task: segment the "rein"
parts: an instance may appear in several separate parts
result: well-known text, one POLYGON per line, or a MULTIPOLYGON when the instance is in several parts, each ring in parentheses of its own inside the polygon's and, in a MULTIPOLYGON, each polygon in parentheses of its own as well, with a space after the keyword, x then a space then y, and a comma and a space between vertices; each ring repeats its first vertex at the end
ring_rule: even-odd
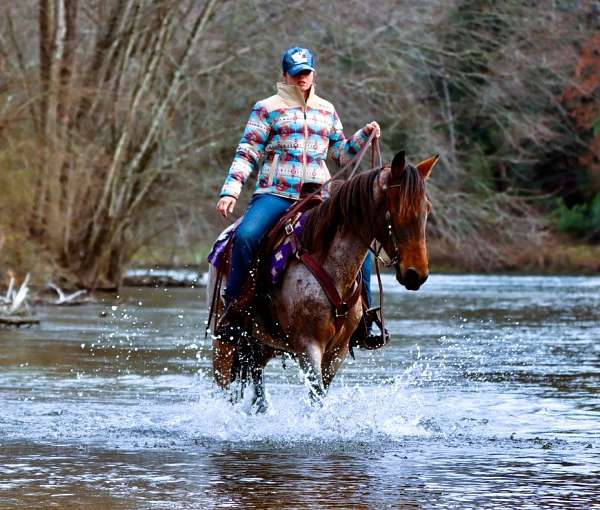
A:
MULTIPOLYGON (((298 258, 320 283, 323 290, 334 308, 334 321, 336 332, 341 328, 349 310, 360 298, 361 290, 360 270, 356 280, 356 288, 346 300, 340 297, 332 279, 314 259, 303 248, 291 227, 290 231, 298 258)), ((399 251, 397 237, 392 225, 387 188, 399 186, 393 185, 384 187, 386 202, 386 218, 388 229, 394 243, 395 253, 393 258, 387 263, 381 259, 380 255, 382 244, 376 252, 370 244, 364 241, 360 235, 361 240, 374 255, 375 259, 375 268, 379 289, 379 305, 381 321, 381 338, 385 338, 385 321, 383 309, 384 296, 379 264, 380 260, 387 267, 393 265, 399 261, 399 251)), ((323 183, 313 192, 300 200, 306 200, 321 193, 322 188, 344 172, 353 164, 353 168, 347 180, 351 179, 355 174, 367 150, 371 145, 371 168, 364 172, 383 169, 381 152, 378 140, 375 136, 374 129, 368 140, 356 157, 341 168, 327 181, 323 183), (377 158, 379 166, 375 166, 377 158)))
POLYGON ((354 165, 350 174, 347 180, 353 177, 369 147, 372 147, 371 158, 371 168, 364 171, 367 172, 381 168, 382 168, 380 147, 378 139, 375 138, 375 131, 374 129, 367 141, 356 156, 342 167, 326 181, 320 184, 314 191, 300 199, 300 201, 308 200, 309 198, 320 194, 324 186, 330 184, 333 180, 344 172, 353 165, 354 165), (375 167, 376 152, 379 160, 379 167, 375 167))
MULTIPOLYGON (((286 224, 286 231, 292 238, 295 245, 296 256, 315 277, 319 282, 323 290, 334 307, 334 321, 336 332, 340 329, 345 321, 347 314, 352 307, 360 298, 362 285, 361 286, 360 270, 354 282, 356 286, 353 292, 347 293, 342 297, 338 293, 333 280, 314 259, 301 245, 294 232, 293 227, 288 229, 286 224)), ((329 179, 321 184, 316 190, 302 198, 299 202, 308 201, 320 194, 324 186, 330 183, 337 177, 352 166, 352 170, 347 180, 351 179, 355 174, 361 162, 369 147, 371 147, 371 168, 364 172, 383 169, 379 140, 374 136, 377 131, 373 130, 366 143, 355 157, 343 166, 329 179), (377 160, 380 166, 375 166, 377 160)), ((398 245, 391 221, 388 196, 386 192, 386 220, 388 224, 388 229, 393 240, 396 254, 390 263, 386 264, 380 257, 382 246, 375 252, 370 243, 363 242, 375 257, 375 266, 379 289, 379 303, 382 333, 382 340, 385 335, 385 322, 383 310, 383 288, 381 278, 379 262, 383 263, 387 266, 392 265, 399 260, 398 245)), ((207 328, 205 334, 206 338, 213 315, 219 316, 219 300, 223 276, 222 271, 218 271, 211 303, 207 328)))

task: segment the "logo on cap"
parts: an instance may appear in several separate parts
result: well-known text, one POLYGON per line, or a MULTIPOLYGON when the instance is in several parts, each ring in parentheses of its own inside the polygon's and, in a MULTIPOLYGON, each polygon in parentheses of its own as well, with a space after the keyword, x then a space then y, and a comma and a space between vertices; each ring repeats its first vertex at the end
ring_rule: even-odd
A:
POLYGON ((292 54, 291 57, 295 64, 307 63, 308 61, 308 56, 304 50, 300 50, 292 54))

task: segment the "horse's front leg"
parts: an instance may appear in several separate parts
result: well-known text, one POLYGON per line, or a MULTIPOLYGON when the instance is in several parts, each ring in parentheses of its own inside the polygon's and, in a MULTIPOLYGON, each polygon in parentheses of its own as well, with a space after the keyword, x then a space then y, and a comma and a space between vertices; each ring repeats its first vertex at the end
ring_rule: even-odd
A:
POLYGON ((222 342, 218 340, 213 340, 213 373, 215 381, 222 390, 228 390, 234 376, 233 369, 235 358, 236 346, 222 342))
POLYGON ((321 403, 326 393, 325 387, 323 383, 322 370, 322 357, 323 355, 321 346, 313 340, 306 340, 301 344, 303 348, 298 354, 298 361, 301 369, 305 377, 305 382, 309 390, 309 394, 310 398, 313 403, 321 403))
POLYGON ((323 355, 322 368, 322 373, 324 388, 327 391, 333 379, 349 352, 349 340, 352 334, 358 325, 362 312, 358 304, 354 309, 348 320, 333 340, 327 347, 323 355))
POLYGON ((261 414, 266 412, 268 408, 264 382, 264 364, 257 364, 251 368, 251 377, 253 386, 254 394, 252 402, 252 406, 257 413, 261 414))
POLYGON ((327 391, 334 377, 348 353, 348 346, 346 342, 345 346, 336 347, 325 352, 322 365, 322 378, 325 391, 327 391))

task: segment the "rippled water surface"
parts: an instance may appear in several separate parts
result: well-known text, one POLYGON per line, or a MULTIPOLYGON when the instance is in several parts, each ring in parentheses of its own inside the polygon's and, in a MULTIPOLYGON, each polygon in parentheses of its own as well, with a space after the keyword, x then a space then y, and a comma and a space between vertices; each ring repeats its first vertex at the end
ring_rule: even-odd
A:
POLYGON ((348 359, 335 380, 323 408, 311 409, 294 361, 273 361, 266 373, 270 412, 259 416, 250 414, 247 403, 230 406, 211 384, 209 344, 204 339, 204 291, 185 289, 130 289, 95 306, 40 309, 41 327, 0 332, 0 508, 513 508, 600 508, 600 278, 566 277, 433 276, 417 294, 405 291, 385 278, 387 324, 393 336, 393 345, 372 353, 357 352, 356 360, 348 359))

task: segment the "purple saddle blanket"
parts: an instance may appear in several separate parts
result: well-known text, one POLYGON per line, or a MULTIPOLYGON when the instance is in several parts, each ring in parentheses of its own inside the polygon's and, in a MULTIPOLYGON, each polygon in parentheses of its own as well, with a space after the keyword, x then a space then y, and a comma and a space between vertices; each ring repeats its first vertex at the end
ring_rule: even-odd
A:
MULTIPOLYGON (((291 256, 295 255, 295 248, 290 236, 288 234, 269 256, 268 265, 268 269, 269 279, 271 284, 277 284, 281 279, 291 256)), ((222 268, 222 260, 229 242, 233 237, 238 226, 242 218, 240 218, 221 233, 215 242, 207 258, 214 267, 218 269, 222 268)), ((294 232, 297 238, 300 238, 303 230, 305 218, 303 213, 294 225, 294 232)))

